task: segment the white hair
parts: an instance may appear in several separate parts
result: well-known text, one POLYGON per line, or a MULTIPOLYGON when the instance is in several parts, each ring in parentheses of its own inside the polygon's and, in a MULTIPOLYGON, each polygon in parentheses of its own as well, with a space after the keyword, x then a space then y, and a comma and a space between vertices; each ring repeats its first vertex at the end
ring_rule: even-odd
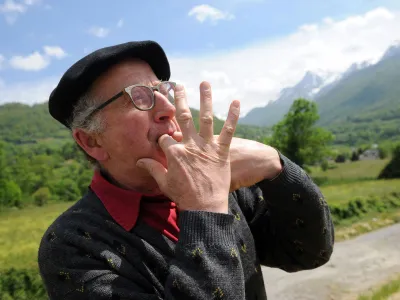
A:
MULTIPOLYGON (((71 130, 78 129, 82 129, 88 133, 100 133, 104 131, 106 127, 106 122, 104 117, 100 114, 96 114, 92 115, 89 119, 87 118, 91 112, 93 112, 100 102, 100 100, 97 96, 96 98, 90 91, 85 94, 79 98, 76 104, 73 109, 72 116, 71 120, 69 124, 71 130)), ((78 148, 83 151, 86 157, 94 168, 100 169, 100 163, 92 157, 78 144, 78 148)))

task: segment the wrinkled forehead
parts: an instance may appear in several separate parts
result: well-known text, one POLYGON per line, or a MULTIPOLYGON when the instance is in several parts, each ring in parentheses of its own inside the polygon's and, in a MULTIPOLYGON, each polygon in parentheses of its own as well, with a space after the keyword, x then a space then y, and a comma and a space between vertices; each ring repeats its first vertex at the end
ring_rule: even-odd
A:
POLYGON ((107 97, 111 97, 122 90, 124 88, 130 85, 137 84, 154 85, 158 83, 159 81, 149 64, 142 60, 138 59, 131 59, 122 61, 108 69, 108 70, 99 76, 93 84, 91 88, 91 92, 97 94, 107 97))

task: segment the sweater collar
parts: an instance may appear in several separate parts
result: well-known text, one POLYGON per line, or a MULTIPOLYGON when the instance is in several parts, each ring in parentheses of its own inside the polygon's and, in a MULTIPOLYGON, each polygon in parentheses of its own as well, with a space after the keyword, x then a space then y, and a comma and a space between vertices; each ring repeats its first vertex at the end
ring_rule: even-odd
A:
POLYGON ((111 183, 102 175, 100 171, 96 170, 93 175, 90 187, 102 202, 108 212, 115 221, 126 230, 129 231, 135 226, 139 215, 141 198, 146 195, 134 191, 121 188, 111 183))

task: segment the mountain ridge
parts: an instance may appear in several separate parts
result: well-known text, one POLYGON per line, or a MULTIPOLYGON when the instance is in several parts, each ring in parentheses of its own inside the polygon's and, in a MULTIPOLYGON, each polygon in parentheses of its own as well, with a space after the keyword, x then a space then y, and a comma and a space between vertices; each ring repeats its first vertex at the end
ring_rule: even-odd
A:
MULTIPOLYGON (((300 81, 296 85, 282 89, 277 99, 271 101, 263 107, 258 107, 253 109, 239 120, 239 124, 250 124, 258 126, 271 126, 278 122, 287 113, 295 99, 300 98, 304 98, 315 101, 320 105, 320 100, 326 98, 338 86, 342 86, 342 83, 357 77, 359 72, 374 70, 372 68, 388 60, 393 60, 400 56, 400 42, 396 42, 389 46, 378 61, 374 62, 369 60, 353 63, 343 73, 334 73, 321 70, 313 71, 307 71, 300 81), (309 83, 313 80, 314 85, 309 83)), ((379 95, 378 91, 374 89, 375 97, 379 95)), ((325 118, 328 114, 320 117, 325 118)), ((364 92, 369 93, 368 90, 364 92)), ((383 69, 381 72, 385 72, 383 69)))

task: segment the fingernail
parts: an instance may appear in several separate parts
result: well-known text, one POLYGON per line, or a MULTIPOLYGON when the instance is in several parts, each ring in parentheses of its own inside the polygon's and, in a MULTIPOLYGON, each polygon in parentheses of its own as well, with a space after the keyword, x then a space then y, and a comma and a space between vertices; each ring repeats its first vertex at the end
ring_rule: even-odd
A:
POLYGON ((240 101, 238 100, 234 100, 233 102, 233 106, 237 108, 240 107, 240 101))

